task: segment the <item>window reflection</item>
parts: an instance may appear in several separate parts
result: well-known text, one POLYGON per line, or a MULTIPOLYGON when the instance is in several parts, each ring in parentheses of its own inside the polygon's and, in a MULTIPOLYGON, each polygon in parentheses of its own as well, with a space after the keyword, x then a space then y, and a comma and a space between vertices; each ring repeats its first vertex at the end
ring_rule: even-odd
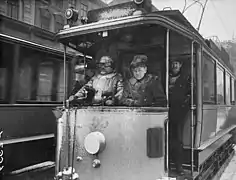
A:
POLYGON ((234 84, 234 80, 235 79, 231 78, 231 88, 232 96, 231 97, 232 99, 231 100, 233 105, 235 102, 235 93, 234 84))
POLYGON ((7 73, 7 69, 5 68, 0 68, 0 100, 4 100, 5 99, 6 91, 6 83, 7 73))
POLYGON ((224 104, 224 74, 223 69, 222 69, 219 67, 217 67, 217 100, 218 104, 224 104))
POLYGON ((229 105, 230 105, 230 75, 228 74, 226 74, 226 104, 229 105))
MULTIPOLYGON (((57 90, 56 94, 57 98, 57 101, 62 102, 64 99, 64 86, 65 88, 64 83, 64 68, 63 64, 60 65, 59 78, 57 86, 57 90)), ((66 67, 66 81, 68 81, 68 64, 66 67)), ((66 88, 68 87, 66 84, 66 88)), ((68 83, 69 82, 65 83, 68 84, 68 83)))
POLYGON ((206 58, 206 56, 203 56, 203 89, 203 101, 206 103, 215 103, 215 66, 214 62, 209 59, 206 58))
POLYGON ((52 89, 52 85, 53 71, 52 64, 50 63, 44 63, 46 64, 41 64, 39 68, 38 83, 37 96, 37 100, 40 101, 51 101, 52 89))
POLYGON ((19 84, 18 99, 21 100, 30 100, 31 98, 31 88, 32 84, 31 83, 32 73, 32 69, 29 64, 24 63, 20 68, 19 71, 19 84))

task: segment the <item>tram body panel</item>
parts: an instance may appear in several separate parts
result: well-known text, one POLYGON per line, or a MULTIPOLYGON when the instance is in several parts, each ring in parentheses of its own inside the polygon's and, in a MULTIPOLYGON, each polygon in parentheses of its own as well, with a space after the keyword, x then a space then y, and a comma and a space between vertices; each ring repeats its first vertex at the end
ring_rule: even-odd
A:
POLYGON ((234 106, 219 106, 217 112, 217 127, 216 131, 217 133, 230 127, 233 125, 236 125, 236 120, 235 122, 236 116, 236 107, 234 106))
POLYGON ((12 106, 14 107, 2 107, 0 108, 0 112, 1 120, 0 125, 4 132, 1 140, 9 140, 15 138, 20 138, 33 136, 37 135, 41 135, 55 133, 52 131, 52 127, 55 127, 56 123, 56 119, 52 111, 52 107, 34 107, 30 106, 16 107, 12 106), (16 128, 8 128, 10 127, 18 127, 16 128))
POLYGON ((216 135, 217 117, 217 110, 215 106, 208 105, 204 105, 203 108, 202 124, 201 139, 200 145, 206 141, 207 140, 214 137, 216 135))
POLYGON ((106 180, 115 179, 119 180, 122 179, 156 179, 162 177, 164 173, 164 125, 168 112, 140 112, 136 110, 120 110, 116 109, 110 110, 96 110, 87 108, 89 109, 85 109, 71 110, 69 116, 65 112, 63 115, 63 133, 67 133, 62 139, 60 167, 67 167, 68 158, 68 142, 71 142, 70 145, 70 153, 72 156, 72 143, 75 139, 75 144, 74 157, 73 161, 75 170, 79 175, 81 180, 96 179, 106 180), (98 158, 101 162, 101 166, 98 168, 91 167, 95 156, 87 154, 84 144, 84 140, 87 135, 93 131, 98 131, 104 134, 106 141, 106 145, 104 151, 98 154, 98 158), (76 121, 76 137, 71 136, 70 140, 68 141, 68 128, 70 130, 70 134, 74 134, 73 129, 74 131, 75 119, 76 121), (149 154, 148 141, 154 142, 153 147, 154 154, 149 154), (150 129, 158 130, 152 135, 150 135, 150 129), (82 157, 83 161, 76 161, 77 156, 82 157), (69 117, 69 128, 67 124, 67 117, 69 117), (148 157, 148 154, 153 155, 153 157, 148 157), (75 117, 75 113, 77 113, 76 119, 75 117))
POLYGON ((15 170, 39 163, 43 161, 54 160, 55 142, 54 136, 56 136, 56 119, 52 111, 52 106, 46 107, 29 106, 23 105, 25 106, 16 106, 0 107, 0 118, 1 116, 0 127, 3 131, 0 143, 4 143, 4 172, 7 172, 15 170), (37 156, 34 155, 37 154, 37 156))

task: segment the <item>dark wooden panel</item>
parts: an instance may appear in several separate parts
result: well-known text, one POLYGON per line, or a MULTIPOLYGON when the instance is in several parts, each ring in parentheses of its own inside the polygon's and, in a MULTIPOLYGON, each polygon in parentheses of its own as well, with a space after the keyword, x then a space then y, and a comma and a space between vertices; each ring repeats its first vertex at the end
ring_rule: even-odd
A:
POLYGON ((54 133, 56 129, 56 119, 52 111, 52 107, 1 107, 0 110, 0 126, 3 131, 3 135, 1 140, 25 137, 39 135, 54 133))

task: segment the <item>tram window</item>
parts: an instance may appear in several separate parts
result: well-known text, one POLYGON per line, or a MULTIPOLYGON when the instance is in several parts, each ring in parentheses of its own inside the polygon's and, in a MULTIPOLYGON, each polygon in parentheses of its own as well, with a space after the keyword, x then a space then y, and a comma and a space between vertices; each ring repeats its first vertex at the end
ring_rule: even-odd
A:
POLYGON ((7 69, 5 68, 0 68, 0 100, 4 100, 5 99, 6 91, 6 87, 5 84, 6 86, 7 73, 7 69))
MULTIPOLYGON (((57 86, 57 91, 56 93, 57 101, 62 102, 64 99, 64 65, 62 64, 60 65, 59 78, 57 86)), ((66 87, 69 87, 68 86, 68 64, 66 67, 66 79, 67 83, 66 87)), ((69 88, 65 88, 67 89, 69 88)))
POLYGON ((235 86, 234 88, 235 85, 234 80, 235 79, 231 78, 231 104, 235 104, 235 86))
POLYGON ((215 65, 214 61, 211 60, 206 57, 206 55, 204 55, 203 58, 203 102, 206 103, 215 103, 216 99, 215 94, 215 65))
POLYGON ((14 45, 9 43, 1 42, 0 43, 0 102, 2 103, 6 103, 10 98, 11 92, 10 90, 12 85, 13 65, 13 53, 10 53, 11 50, 14 49, 14 45))
POLYGON ((220 104, 224 104, 225 100, 224 93, 224 72, 222 68, 218 67, 217 68, 217 103, 220 104))
POLYGON ((41 64, 39 68, 38 81, 37 97, 35 98, 39 101, 51 101, 52 92, 53 68, 53 64, 49 62, 45 62, 41 64))
POLYGON ((31 85, 32 75, 32 67, 27 62, 26 60, 24 63, 23 62, 19 69, 19 85, 18 98, 16 99, 21 100, 29 100, 31 99, 32 83, 31 85))
POLYGON ((225 99, 226 97, 226 104, 229 105, 230 105, 230 76, 227 72, 226 74, 226 78, 224 79, 226 80, 225 84, 226 90, 225 88, 226 92, 225 95, 226 95, 225 99))

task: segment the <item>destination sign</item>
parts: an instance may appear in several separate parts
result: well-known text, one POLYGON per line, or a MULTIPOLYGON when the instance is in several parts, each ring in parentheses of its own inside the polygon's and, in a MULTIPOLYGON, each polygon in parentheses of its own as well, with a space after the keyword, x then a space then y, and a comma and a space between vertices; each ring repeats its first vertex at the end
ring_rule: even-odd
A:
POLYGON ((137 9, 137 5, 136 4, 132 2, 127 2, 129 3, 124 3, 109 7, 107 7, 100 9, 92 10, 88 12, 88 23, 97 22, 102 20, 106 20, 115 19, 123 17, 131 16, 136 9, 137 9))

